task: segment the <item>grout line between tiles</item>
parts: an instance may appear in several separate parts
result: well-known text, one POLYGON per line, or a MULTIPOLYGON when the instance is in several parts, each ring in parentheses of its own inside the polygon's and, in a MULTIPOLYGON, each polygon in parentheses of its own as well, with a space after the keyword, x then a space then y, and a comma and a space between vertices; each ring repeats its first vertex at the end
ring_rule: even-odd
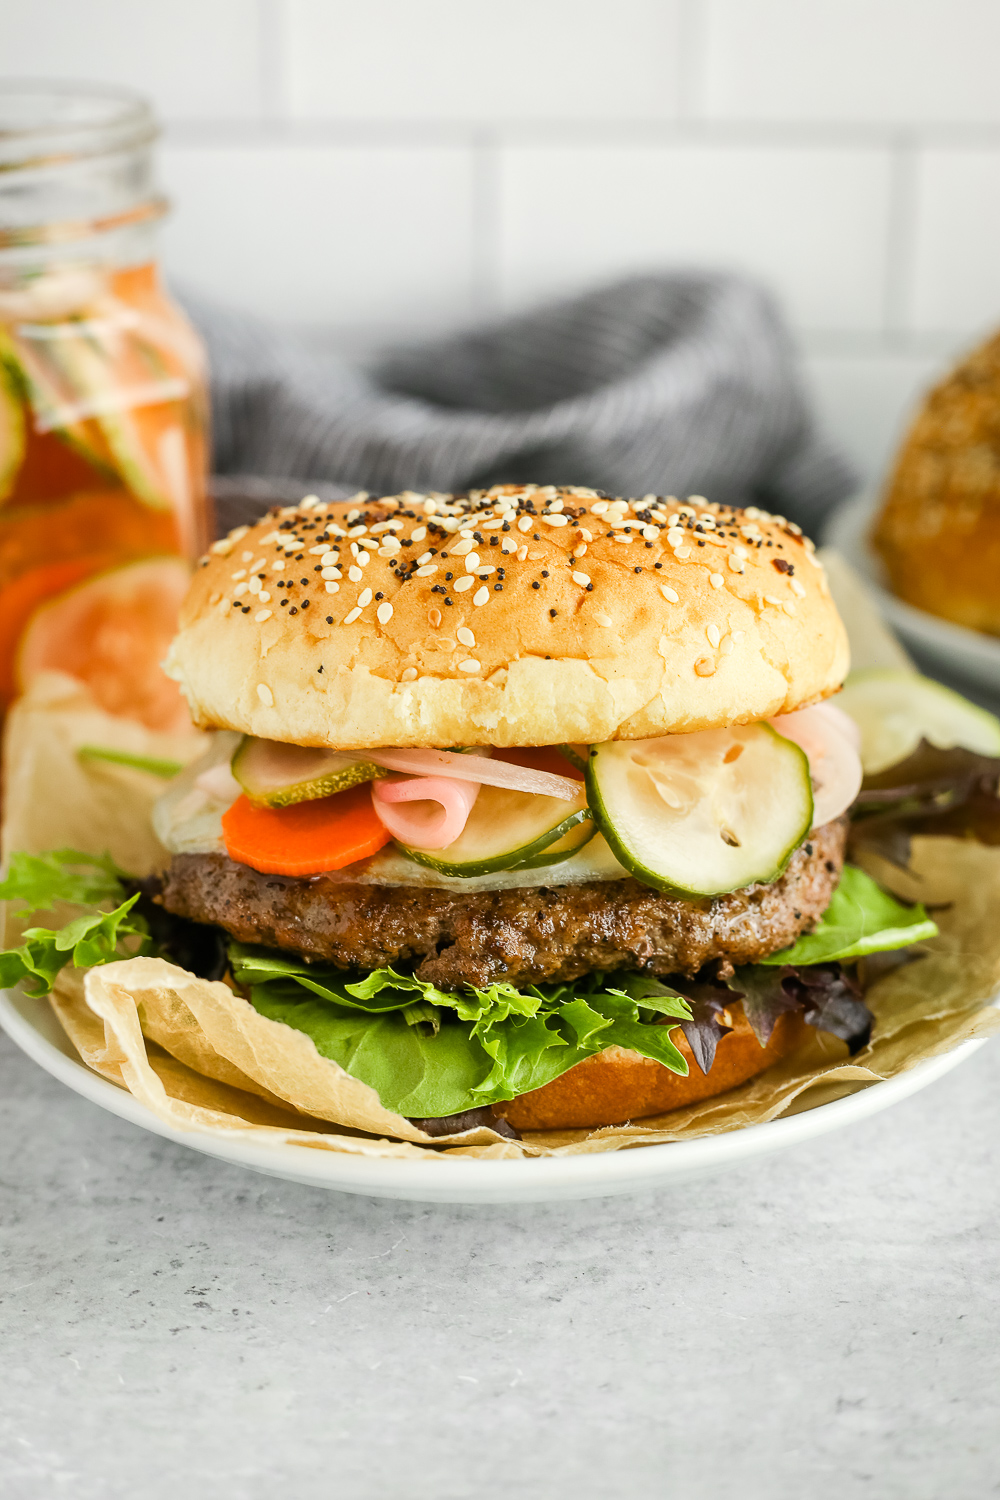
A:
POLYGON ((259 83, 261 94, 262 119, 268 123, 286 120, 288 113, 287 80, 287 52, 286 41, 288 20, 284 0, 257 0, 260 55, 259 60, 259 83))
MULTIPOLYGON (((282 143, 307 147, 364 144, 401 146, 472 145, 487 131, 498 145, 594 147, 685 146, 726 149, 867 150, 894 149, 904 134, 916 149, 1000 149, 1000 126, 961 127, 885 126, 870 124, 647 118, 628 120, 546 120, 348 119, 290 119, 280 46, 274 47, 267 63, 269 114, 260 121, 209 119, 167 120, 172 141, 191 146, 248 145, 282 143)), ((265 10, 279 4, 281 0, 258 0, 265 10)))
POLYGON ((884 297, 884 326, 887 339, 897 344, 904 339, 912 324, 916 240, 919 151, 915 142, 909 134, 901 134, 893 148, 890 157, 890 192, 887 234, 884 297))
POLYGON ((692 121, 704 116, 707 104, 707 78, 708 56, 706 18, 702 0, 678 0, 678 51, 676 61, 676 86, 679 120, 692 121))

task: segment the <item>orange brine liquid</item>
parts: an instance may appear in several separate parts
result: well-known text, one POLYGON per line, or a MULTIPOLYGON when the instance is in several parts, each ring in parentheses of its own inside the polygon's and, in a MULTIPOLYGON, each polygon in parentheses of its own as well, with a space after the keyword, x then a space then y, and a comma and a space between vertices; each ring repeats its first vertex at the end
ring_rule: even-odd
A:
POLYGON ((207 431, 203 357, 197 337, 160 288, 155 264, 68 276, 50 272, 14 292, 0 288, 0 713, 23 690, 35 671, 58 668, 84 680, 101 706, 163 730, 187 723, 183 702, 158 665, 174 631, 188 563, 206 547, 208 526, 205 490, 207 431))

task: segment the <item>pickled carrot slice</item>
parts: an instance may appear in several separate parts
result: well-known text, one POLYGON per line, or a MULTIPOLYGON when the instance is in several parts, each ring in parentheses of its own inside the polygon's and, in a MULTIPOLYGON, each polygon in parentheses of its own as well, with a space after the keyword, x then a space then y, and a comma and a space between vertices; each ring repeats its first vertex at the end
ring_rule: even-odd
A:
POLYGON ((222 817, 223 833, 229 857, 262 873, 307 876, 342 868, 375 853, 391 839, 374 810, 369 784, 362 784, 326 798, 315 799, 280 808, 256 806, 243 793, 222 817))

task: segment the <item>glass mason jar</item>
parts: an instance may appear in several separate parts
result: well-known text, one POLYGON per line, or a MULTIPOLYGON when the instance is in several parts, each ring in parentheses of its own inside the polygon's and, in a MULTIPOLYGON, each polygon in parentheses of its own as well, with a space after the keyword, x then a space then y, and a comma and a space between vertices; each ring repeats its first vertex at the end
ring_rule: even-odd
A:
POLYGON ((83 85, 0 84, 0 715, 39 670, 58 669, 85 681, 100 706, 164 730, 180 727, 187 719, 179 694, 157 666, 173 633, 191 562, 207 544, 209 521, 206 499, 207 405, 204 355, 198 337, 161 287, 153 237, 167 206, 153 185, 153 146, 158 130, 146 102, 123 91, 83 85))

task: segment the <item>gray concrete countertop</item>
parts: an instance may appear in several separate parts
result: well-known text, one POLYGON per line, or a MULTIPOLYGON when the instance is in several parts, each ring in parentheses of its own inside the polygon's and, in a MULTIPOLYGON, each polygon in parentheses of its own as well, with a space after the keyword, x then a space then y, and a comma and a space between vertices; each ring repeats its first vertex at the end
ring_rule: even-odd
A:
POLYGON ((928 1090, 873 1120, 711 1180, 640 1197, 545 1206, 433 1207, 326 1193, 247 1173, 148 1135, 66 1091, 0 1037, 0 1311, 4 1365, 0 1391, 0 1492, 6 1500, 275 1500, 491 1500, 633 1499, 796 1500, 970 1500, 998 1493, 1000 1154, 1000 1047, 992 1045, 928 1090))

